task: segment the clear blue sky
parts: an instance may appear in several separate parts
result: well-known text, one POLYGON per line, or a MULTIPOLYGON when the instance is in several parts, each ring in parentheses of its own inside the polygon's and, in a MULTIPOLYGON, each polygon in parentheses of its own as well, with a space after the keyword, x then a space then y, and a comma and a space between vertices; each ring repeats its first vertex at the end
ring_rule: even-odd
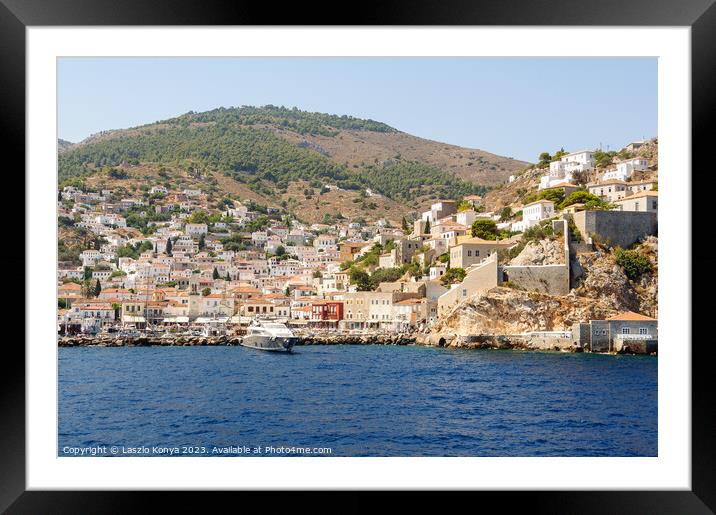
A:
POLYGON ((620 148, 632 140, 657 136, 657 58, 78 58, 60 58, 58 64, 59 137, 74 142, 102 130, 130 127, 168 118, 193 110, 198 112, 220 107, 269 104, 377 120, 414 135, 534 162, 540 152, 559 149, 620 148))

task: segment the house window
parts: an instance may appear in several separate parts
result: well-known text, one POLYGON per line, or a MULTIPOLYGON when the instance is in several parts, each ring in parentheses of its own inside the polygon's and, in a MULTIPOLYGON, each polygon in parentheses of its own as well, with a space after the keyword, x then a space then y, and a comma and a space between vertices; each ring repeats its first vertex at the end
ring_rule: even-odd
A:
POLYGON ((627 335, 630 334, 630 328, 626 327, 623 327, 622 329, 622 333, 623 335, 627 335))
POLYGON ((467 290, 465 289, 462 290, 463 297, 466 297, 467 295, 467 290))
POLYGON ((640 335, 644 335, 648 334, 647 328, 639 328, 639 333, 640 335))

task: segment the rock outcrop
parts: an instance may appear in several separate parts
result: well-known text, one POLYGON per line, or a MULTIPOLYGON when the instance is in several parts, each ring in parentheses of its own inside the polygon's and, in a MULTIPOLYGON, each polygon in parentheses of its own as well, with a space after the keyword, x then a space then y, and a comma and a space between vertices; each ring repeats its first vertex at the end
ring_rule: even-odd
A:
POLYGON ((556 331, 569 329, 574 322, 614 315, 616 311, 609 303, 602 300, 579 297, 572 292, 566 296, 555 296, 503 287, 494 287, 483 294, 471 297, 456 306, 438 320, 430 331, 436 334, 447 334, 464 336, 477 335, 514 335, 534 331, 556 331))
MULTIPOLYGON (((645 274, 636 281, 630 281, 616 262, 613 252, 605 249, 577 255, 573 263, 581 272, 574 288, 566 296, 555 296, 499 286, 465 300, 441 316, 431 328, 431 339, 437 341, 441 338, 457 343, 456 337, 497 336, 512 336, 535 331, 569 331, 573 323, 606 318, 623 311, 633 311, 657 318, 657 293, 658 271, 656 264, 658 241, 656 237, 649 237, 635 249, 649 258, 652 263, 653 271, 645 274)), ((543 246, 535 246, 530 252, 531 259, 539 259, 545 254, 543 246)))
POLYGON ((634 249, 639 253, 647 257, 651 263, 653 268, 652 272, 645 273, 636 281, 630 281, 616 262, 613 252, 602 248, 598 249, 592 253, 581 254, 577 256, 576 261, 582 272, 573 291, 578 296, 588 298, 601 298, 618 311, 635 311, 656 318, 658 314, 658 237, 650 236, 634 249))
POLYGON ((514 266, 547 265, 565 264, 564 240, 562 236, 554 239, 545 239, 528 242, 522 251, 514 258, 510 261, 509 265, 514 266))

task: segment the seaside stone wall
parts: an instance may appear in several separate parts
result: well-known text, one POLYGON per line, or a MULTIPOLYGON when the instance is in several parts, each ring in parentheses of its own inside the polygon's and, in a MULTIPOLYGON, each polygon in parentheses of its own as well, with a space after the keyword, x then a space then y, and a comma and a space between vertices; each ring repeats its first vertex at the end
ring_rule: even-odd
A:
POLYGON ((608 245, 626 248, 648 235, 656 235, 658 231, 657 213, 650 212, 604 211, 595 210, 577 212, 572 215, 575 223, 583 237, 594 236, 608 245))
POLYGON ((503 278, 516 286, 525 290, 533 291, 553 295, 565 295, 569 293, 569 267, 566 265, 544 265, 540 266, 503 266, 503 278))
POLYGON ((613 351, 619 353, 642 354, 650 354, 658 352, 658 340, 649 339, 641 340, 623 340, 618 338, 614 340, 613 351))

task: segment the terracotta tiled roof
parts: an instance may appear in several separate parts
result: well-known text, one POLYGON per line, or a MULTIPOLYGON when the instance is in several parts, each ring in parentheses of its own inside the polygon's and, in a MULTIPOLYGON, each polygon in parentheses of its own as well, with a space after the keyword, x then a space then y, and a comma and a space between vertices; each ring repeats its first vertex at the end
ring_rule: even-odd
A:
POLYGON ((412 298, 410 299, 406 299, 395 303, 395 305, 410 305, 419 304, 423 303, 424 299, 420 299, 412 298))
POLYGON ((62 285, 57 289, 64 290, 81 290, 81 286, 80 285, 76 283, 71 282, 62 285))
POLYGON ((630 311, 626 311, 605 319, 611 321, 655 321, 658 320, 641 314, 630 311))

